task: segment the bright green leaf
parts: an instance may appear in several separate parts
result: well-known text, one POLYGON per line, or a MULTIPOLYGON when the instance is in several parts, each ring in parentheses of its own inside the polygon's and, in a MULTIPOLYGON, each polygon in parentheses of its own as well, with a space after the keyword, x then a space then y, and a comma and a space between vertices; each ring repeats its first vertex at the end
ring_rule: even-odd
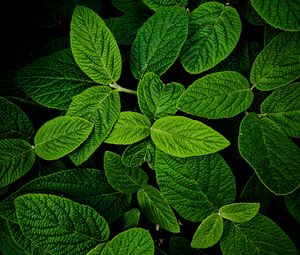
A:
POLYGON ((33 149, 29 143, 23 140, 17 139, 5 139, 0 141, 0 187, 5 186, 15 181, 25 175, 32 167, 34 163, 35 159, 35 153, 33 149))
POLYGON ((238 222, 239 223, 251 220, 254 216, 258 213, 260 205, 259 203, 232 203, 234 204, 230 204, 222 206, 219 210, 219 214, 224 218, 234 222, 238 222))
POLYGON ((200 249, 207 248, 214 246, 220 239, 222 235, 223 231, 223 219, 219 214, 215 213, 206 218, 199 226, 194 235, 192 240, 191 247, 200 249))
POLYGON ((126 193, 133 193, 138 191, 140 187, 145 186, 148 180, 148 175, 142 170, 136 167, 128 167, 124 166, 121 160, 120 156, 112 152, 106 151, 104 157, 104 165, 105 173, 107 177, 108 181, 113 188, 119 191, 126 193))
POLYGON ((216 131, 199 121, 194 120, 181 116, 168 116, 156 120, 151 128, 151 137, 156 147, 168 154, 179 157, 183 157, 198 156, 212 153, 216 152, 225 148, 230 144, 228 140, 221 135, 216 131))
POLYGON ((144 76, 146 72, 154 72, 159 75, 161 75, 169 69, 178 57, 181 49, 187 36, 188 28, 188 18, 184 9, 179 7, 170 7, 166 8, 162 8, 155 14, 145 22, 138 32, 131 49, 131 70, 135 79, 140 79, 144 76))
POLYGON ((158 150, 157 151, 155 164, 157 181, 164 197, 169 204, 184 218, 188 220, 198 222, 202 221, 208 216, 219 209, 223 205, 234 202, 235 194, 235 182, 234 177, 229 167, 220 155, 216 154, 212 154, 198 157, 178 158, 168 155, 158 150))
POLYGON ((94 124, 94 128, 92 132, 86 141, 78 148, 69 155, 71 159, 75 165, 79 165, 85 161, 91 156, 104 140, 110 132, 120 113, 120 98, 118 92, 107 87, 101 86, 97 86, 88 89, 79 95, 74 97, 70 106, 66 114, 67 116, 76 117, 80 117, 86 119, 94 124))
POLYGON ((122 66, 121 55, 117 44, 112 34, 105 24, 105 23, 95 12, 88 8, 83 6, 77 6, 74 11, 72 18, 70 35, 71 37, 71 49, 76 62, 83 71, 93 80, 101 84, 107 84, 115 82, 120 78, 122 66))
POLYGON ((197 80, 191 85, 187 89, 180 98, 178 104, 178 108, 183 111, 190 114, 211 119, 227 118, 232 117, 244 111, 250 107, 254 97, 252 90, 250 89, 248 80, 243 76, 236 72, 230 71, 226 71, 224 72, 220 72, 207 75, 197 80))
POLYGON ((101 254, 102 255, 124 254, 137 255, 154 255, 154 243, 152 237, 148 231, 141 228, 135 228, 128 230, 119 234, 112 239, 105 247, 101 254))
POLYGON ((273 39, 261 52, 256 58, 251 70, 250 80, 252 84, 256 86, 260 90, 266 91, 271 90, 290 83, 300 77, 300 32, 295 33, 289 32, 282 32, 273 39))
POLYGON ((18 221, 25 236, 31 240, 33 245, 38 246, 44 251, 48 252, 55 255, 73 255, 84 254, 100 243, 108 241, 109 235, 109 228, 107 222, 95 210, 90 207, 76 203, 68 199, 53 195, 37 194, 28 194, 16 198, 15 203, 18 221))
POLYGON ((241 30, 241 21, 238 12, 233 7, 215 2, 208 2, 201 5, 191 13, 189 21, 189 33, 186 41, 182 49, 180 58, 184 68, 188 72, 194 74, 203 72, 213 67, 228 56, 236 46, 240 36, 241 30))
POLYGON ((172 210, 159 191, 155 188, 151 186, 147 185, 138 191, 137 196, 139 205, 143 213, 152 223, 160 225, 164 229, 173 233, 180 233, 180 228, 176 218, 172 210))
POLYGON ((121 112, 119 117, 112 130, 105 141, 106 143, 115 144, 120 144, 125 145, 134 143, 139 141, 149 136, 150 132, 150 128, 151 124, 147 117, 139 113, 127 111, 128 112, 121 112))
POLYGON ((151 9, 156 10, 157 10, 162 7, 179 6, 185 7, 188 3, 188 0, 142 0, 144 3, 148 5, 151 9))
POLYGON ((285 203, 288 210, 295 220, 300 224, 300 189, 297 189, 296 191, 289 195, 285 196, 285 203))
POLYGON ((107 243, 101 243, 99 244, 94 248, 87 253, 86 255, 97 255, 101 254, 102 250, 103 250, 107 243))
POLYGON ((123 214, 122 219, 121 217, 123 227, 122 228, 123 231, 128 229, 137 227, 140 219, 140 211, 136 208, 134 208, 123 214))
POLYGON ((160 79, 158 75, 154 73, 147 73, 140 82, 138 86, 137 92, 138 96, 138 101, 141 111, 150 119, 156 119, 170 115, 174 115, 177 111, 176 107, 178 99, 185 90, 184 86, 178 83, 170 83, 165 85, 160 79))
POLYGON ((246 115, 241 123, 239 137, 239 151, 242 156, 254 169, 257 175, 267 188, 277 195, 288 194, 292 192, 298 188, 300 183, 300 150, 276 124, 267 118, 260 118, 256 113, 251 113, 246 115))

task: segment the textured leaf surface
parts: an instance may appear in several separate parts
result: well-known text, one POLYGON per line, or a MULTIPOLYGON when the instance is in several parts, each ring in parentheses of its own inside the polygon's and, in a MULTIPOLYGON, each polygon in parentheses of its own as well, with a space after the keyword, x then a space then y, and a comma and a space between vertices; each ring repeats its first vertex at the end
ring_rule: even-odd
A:
POLYGON ((239 223, 251 220, 254 216, 258 213, 260 205, 259 203, 235 203, 231 204, 222 206, 219 210, 219 214, 224 218, 234 222, 238 222, 239 223))
POLYGON ((264 117, 271 119, 273 121, 283 130, 290 136, 295 137, 300 137, 300 83, 293 83, 280 88, 275 91, 266 99, 264 101, 261 106, 261 111, 264 117))
POLYGON ((184 7, 188 4, 188 0, 143 0, 144 3, 148 5, 151 9, 156 10, 157 10, 162 7, 176 6, 180 6, 184 7))
POLYGON ((207 75, 197 80, 191 85, 187 89, 180 98, 178 105, 179 109, 187 113, 211 119, 226 118, 235 116, 250 107, 254 97, 252 90, 250 89, 248 80, 243 76, 236 72, 230 71, 226 71, 224 72, 220 72, 207 75))
POLYGON ((5 139, 0 141, 0 187, 5 186, 15 181, 26 174, 30 170, 34 163, 35 159, 35 154, 30 144, 24 140, 16 139, 5 139))
POLYGON ((204 254, 201 250, 197 249, 191 248, 191 244, 190 241, 182 237, 172 236, 170 239, 169 245, 169 249, 170 253, 168 254, 177 255, 202 255, 204 254))
POLYGON ((20 139, 29 140, 33 136, 34 130, 31 122, 26 115, 21 109, 11 102, 4 98, 0 97, 0 139, 20 139))
POLYGON ((272 90, 279 87, 287 84, 295 80, 300 77, 300 32, 293 33, 289 32, 282 32, 273 39, 261 52, 257 57, 252 67, 251 72, 250 79, 252 84, 256 86, 260 90, 266 91, 267 90, 272 90))
POLYGON ((242 156, 254 169, 256 173, 265 186, 277 195, 282 194, 287 194, 292 192, 298 188, 300 183, 300 150, 276 124, 270 120, 265 118, 260 119, 256 113, 249 113, 243 120, 240 127, 239 142, 239 151, 242 156))
POLYGON ((101 254, 102 255, 122 254, 141 255, 154 255, 154 243, 152 237, 148 231, 141 228, 135 228, 128 230, 119 234, 112 239, 105 247, 101 254))
POLYGON ((290 255, 294 255, 298 254, 297 250, 292 242, 289 238, 273 221, 266 217, 261 215, 258 215, 250 221, 243 223, 238 224, 232 222, 225 225, 223 235, 221 239, 221 250, 224 255, 241 255, 239 254, 250 255, 256 254, 258 255, 269 254, 284 255, 288 254, 290 255))
POLYGON ((157 120, 155 122, 151 128, 151 137, 155 145, 161 150, 173 156, 182 157, 186 157, 203 155, 212 153, 216 152, 225 148, 229 145, 229 141, 221 135, 218 132, 207 126, 201 122, 184 117, 180 116, 167 116, 169 117, 164 117, 157 120))
POLYGON ((146 185, 148 180, 148 175, 144 171, 139 168, 135 167, 128 167, 124 166, 121 160, 120 156, 112 152, 106 151, 104 157, 104 165, 105 173, 107 177, 108 181, 113 188, 119 191, 126 193, 131 193, 138 192, 139 188, 146 185))
POLYGON ((133 43, 131 51, 131 70, 135 79, 141 79, 146 72, 154 72, 160 76, 170 68, 177 58, 187 36, 188 28, 188 18, 184 9, 177 7, 170 7, 168 8, 163 8, 160 10, 145 22, 138 32, 136 38, 133 43))
POLYGON ((191 245, 194 248, 208 248, 214 246, 220 239, 222 235, 223 231, 223 219, 219 214, 215 213, 206 218, 200 225, 196 231, 196 232, 193 237, 191 245))
POLYGON ((97 86, 88 89, 79 95, 73 98, 73 100, 66 114, 67 116, 76 117, 80 117, 94 123, 94 128, 92 132, 86 141, 77 149, 70 154, 71 161, 77 165, 79 165, 88 159, 101 144, 112 129, 114 124, 118 118, 120 111, 120 98, 118 92, 107 87, 101 86, 97 86))
POLYGON ((93 247, 100 243, 108 241, 109 235, 109 228, 107 222, 92 208, 74 202, 68 199, 52 195, 38 194, 28 194, 17 198, 15 202, 17 217, 23 233, 31 240, 33 245, 39 246, 42 250, 54 254, 85 254, 93 247))
POLYGON ((147 185, 138 191, 137 196, 139 205, 144 215, 152 222, 159 225, 164 229, 173 233, 179 233, 180 229, 179 225, 175 216, 172 210, 159 191, 155 188, 151 186, 147 185))
POLYGON ((298 189, 293 193, 289 195, 285 196, 285 203, 288 210, 295 220, 300 224, 300 190, 298 189))
POLYGON ((77 6, 74 11, 72 18, 70 35, 71 37, 71 49, 76 62, 83 71, 93 80, 101 84, 107 84, 115 82, 120 78, 122 66, 121 55, 117 44, 112 34, 105 24, 105 23, 95 12, 88 8, 83 6, 77 6))
POLYGON ((132 112, 128 111, 129 112, 121 112, 119 117, 112 130, 105 141, 107 143, 116 144, 120 144, 125 145, 134 143, 139 141, 147 137, 150 133, 150 128, 151 124, 147 117, 141 114, 136 112, 132 112))
POLYGON ((123 225, 122 230, 128 230, 128 229, 137 227, 138 224, 140 219, 140 211, 136 208, 134 208, 123 214, 122 219, 122 223, 123 225))
POLYGON ((185 90, 184 86, 178 83, 170 83, 165 85, 160 79, 158 75, 154 73, 147 73, 140 82, 138 86, 137 92, 138 96, 138 101, 141 111, 150 119, 156 119, 170 115, 174 115, 177 111, 176 107, 178 99, 185 90))
POLYGON ((24 68, 17 72, 16 79, 16 84, 31 98, 38 103, 49 108, 66 109, 69 105, 71 103, 72 97, 78 94, 95 84, 94 82, 85 75, 77 65, 74 60, 70 49, 66 49, 37 60, 24 68))
POLYGON ((101 254, 102 251, 106 245, 106 243, 101 243, 99 244, 94 248, 87 253, 87 255, 97 255, 101 254))
POLYGON ((198 157, 182 158, 177 158, 166 154, 158 150, 157 149, 156 156, 156 162, 155 162, 157 182, 163 195, 169 204, 185 219, 198 222, 202 221, 208 216, 219 209, 223 205, 233 202, 235 197, 235 181, 230 169, 221 156, 217 154, 212 154, 198 157))
POLYGON ((283 30, 294 31, 300 31, 300 4, 298 1, 290 0, 271 0, 273 1, 265 0, 251 0, 252 5, 263 19, 273 26, 279 28, 283 30))
POLYGON ((189 31, 187 39, 182 49, 181 56, 180 58, 184 68, 190 73, 194 74, 203 72, 213 67, 228 56, 233 50, 238 42, 241 31, 241 22, 238 13, 233 7, 224 5, 216 2, 210 2, 201 5, 191 13, 189 21, 189 31))
POLYGON ((53 119, 47 122, 38 130, 34 139, 35 145, 35 151, 38 156, 46 160, 54 160, 62 157, 76 149, 83 141, 87 139, 89 135, 92 131, 94 125, 90 122, 79 117, 73 117, 61 116, 53 119))

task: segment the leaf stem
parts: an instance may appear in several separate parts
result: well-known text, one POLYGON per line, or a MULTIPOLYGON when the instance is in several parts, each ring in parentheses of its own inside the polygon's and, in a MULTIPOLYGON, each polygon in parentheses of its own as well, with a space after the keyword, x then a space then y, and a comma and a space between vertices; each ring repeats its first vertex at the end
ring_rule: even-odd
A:
POLYGON ((115 89, 120 92, 125 92, 125 93, 137 95, 137 92, 133 90, 127 89, 122 87, 116 83, 115 82, 111 84, 109 84, 110 87, 115 89))

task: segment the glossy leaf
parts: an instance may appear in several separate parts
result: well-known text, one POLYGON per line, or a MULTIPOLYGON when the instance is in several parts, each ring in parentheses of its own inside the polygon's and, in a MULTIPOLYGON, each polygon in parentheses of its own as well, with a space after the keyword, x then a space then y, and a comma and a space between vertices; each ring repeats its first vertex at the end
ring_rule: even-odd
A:
POLYGON ((254 97, 252 90, 250 89, 248 80, 243 76, 236 72, 230 71, 226 71, 224 72, 220 72, 207 75, 197 80, 191 85, 187 89, 180 98, 178 104, 178 108, 183 111, 190 114, 211 119, 227 118, 232 117, 244 111, 250 107, 254 97))
POLYGON ((77 6, 74 11, 72 18, 70 35, 71 37, 71 48, 75 61, 84 72, 93 80, 101 84, 107 84, 115 82, 120 78, 122 66, 121 55, 117 44, 112 34, 105 24, 105 23, 95 12, 88 8, 83 6, 77 6))
POLYGON ((153 141, 157 148, 172 156, 183 157, 198 156, 213 153, 223 149, 229 146, 229 141, 221 135, 216 131, 199 121, 193 120, 186 117, 178 116, 168 116, 156 120, 151 128, 151 137, 153 141))
POLYGON ((191 13, 189 21, 189 31, 187 39, 182 49, 180 59, 183 66, 187 72, 194 74, 203 72, 213 67, 228 56, 233 50, 237 44, 241 31, 241 23, 238 12, 233 7, 215 2, 210 2, 202 4, 191 13))
POLYGON ((188 0, 142 0, 144 3, 148 5, 151 9, 156 10, 157 10, 162 7, 179 6, 185 7, 188 3, 188 0))
POLYGON ((230 204, 222 206, 219 210, 219 214, 224 218, 234 222, 238 222, 239 223, 251 220, 254 216, 258 213, 260 205, 259 203, 232 203, 234 204, 230 204))

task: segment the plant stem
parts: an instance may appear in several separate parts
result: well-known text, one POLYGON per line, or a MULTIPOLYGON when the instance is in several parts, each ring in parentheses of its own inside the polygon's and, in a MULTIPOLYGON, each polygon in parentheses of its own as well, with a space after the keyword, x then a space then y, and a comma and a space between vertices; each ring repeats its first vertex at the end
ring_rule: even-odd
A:
POLYGON ((133 90, 127 89, 122 87, 116 83, 112 83, 114 84, 109 84, 110 87, 115 89, 120 92, 125 92, 125 93, 137 95, 137 92, 133 90))

